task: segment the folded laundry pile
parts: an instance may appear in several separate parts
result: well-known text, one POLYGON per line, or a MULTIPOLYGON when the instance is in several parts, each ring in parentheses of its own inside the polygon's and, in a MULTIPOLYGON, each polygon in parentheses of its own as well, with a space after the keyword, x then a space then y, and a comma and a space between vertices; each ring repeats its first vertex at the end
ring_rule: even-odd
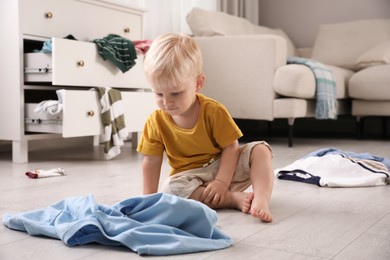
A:
POLYGON ((216 212, 203 204, 194 200, 180 198, 172 195, 157 193, 158 194, 147 195, 126 199, 112 206, 98 204, 93 196, 67 198, 51 205, 46 208, 12 215, 6 213, 3 217, 3 222, 8 228, 26 232, 31 235, 40 235, 60 239, 68 246, 73 246, 94 243, 111 246, 124 246, 141 255, 170 255, 215 250, 229 247, 233 241, 216 226, 217 218, 216 212))
POLYGON ((389 183, 390 160, 386 158, 377 156, 367 153, 357 153, 344 151, 334 148, 325 148, 313 152, 302 158, 284 167, 275 170, 275 174, 278 179, 295 181, 313 184, 320 186, 335 187, 353 187, 372 186, 385 185, 389 183))

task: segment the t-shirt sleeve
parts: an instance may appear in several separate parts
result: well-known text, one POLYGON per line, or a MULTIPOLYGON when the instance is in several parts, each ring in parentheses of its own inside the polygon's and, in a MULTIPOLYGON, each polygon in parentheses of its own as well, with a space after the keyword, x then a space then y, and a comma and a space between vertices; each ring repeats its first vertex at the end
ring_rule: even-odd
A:
POLYGON ((225 106, 221 105, 216 107, 214 112, 209 114, 213 115, 211 119, 212 125, 212 131, 214 139, 221 148, 225 147, 229 145, 234 141, 238 139, 243 136, 241 131, 229 113, 225 106))
POLYGON ((155 114, 152 114, 148 119, 145 124, 141 137, 137 147, 137 152, 147 155, 163 155, 164 151, 164 146, 161 140, 161 136, 159 134, 158 129, 156 125, 155 114))

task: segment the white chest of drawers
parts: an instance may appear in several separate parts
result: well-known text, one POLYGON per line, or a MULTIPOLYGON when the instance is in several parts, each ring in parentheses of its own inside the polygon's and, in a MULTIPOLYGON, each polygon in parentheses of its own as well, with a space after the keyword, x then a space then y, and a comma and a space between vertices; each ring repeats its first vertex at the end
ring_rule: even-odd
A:
POLYGON ((100 119, 99 103, 96 91, 90 91, 91 87, 113 87, 121 90, 123 101, 125 105, 125 122, 130 132, 140 132, 149 113, 155 109, 154 100, 143 72, 142 56, 136 60, 136 65, 127 72, 123 73, 108 61, 104 61, 99 55, 96 47, 92 40, 105 37, 109 34, 117 34, 131 40, 141 40, 143 28, 143 10, 99 0, 0 0, 0 32, 3 37, 0 52, 2 59, 0 63, 0 118, 1 122, 0 133, 0 140, 12 141, 12 157, 14 162, 28 162, 28 140, 53 138, 59 135, 64 137, 91 136, 97 135, 102 132, 100 119), (54 133, 40 132, 39 127, 33 132, 27 131, 25 123, 27 103, 36 103, 54 97, 57 89, 65 89, 65 95, 64 108, 62 116, 63 124, 54 133), (24 72, 26 66, 25 55, 52 37, 53 51, 49 58, 52 68, 48 82, 27 82, 24 72), (69 34, 73 35, 78 41, 62 39, 69 34))

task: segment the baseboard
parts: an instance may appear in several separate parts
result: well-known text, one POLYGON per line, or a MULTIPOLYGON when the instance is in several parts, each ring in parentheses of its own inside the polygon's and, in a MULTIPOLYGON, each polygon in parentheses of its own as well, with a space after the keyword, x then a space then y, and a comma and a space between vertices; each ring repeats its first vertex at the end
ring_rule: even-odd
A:
POLYGON ((1 139, 0 144, 0 151, 1 153, 8 152, 12 151, 12 143, 9 141, 2 141, 1 139))
MULTIPOLYGON (((75 138, 56 138, 54 142, 53 143, 53 139, 32 140, 28 142, 29 150, 29 151, 46 149, 61 148, 74 147, 78 147, 86 145, 93 145, 93 138, 91 137, 77 137, 75 138)), ((3 153, 12 152, 12 141, 7 141, 1 140, 0 143, 0 152, 3 153)))

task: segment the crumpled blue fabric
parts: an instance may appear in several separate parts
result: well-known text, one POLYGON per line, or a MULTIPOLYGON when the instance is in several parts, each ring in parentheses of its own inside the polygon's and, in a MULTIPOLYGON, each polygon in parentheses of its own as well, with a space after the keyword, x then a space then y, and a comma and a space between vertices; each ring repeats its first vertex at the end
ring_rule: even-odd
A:
POLYGON ((84 245, 90 243, 97 243, 112 246, 124 246, 141 255, 170 255, 222 249, 232 245, 232 239, 226 235, 216 226, 217 218, 216 212, 205 205, 194 200, 185 199, 167 194, 158 193, 126 199, 111 206, 98 204, 93 195, 78 197, 68 198, 53 204, 46 208, 12 215, 6 213, 3 217, 3 222, 8 228, 26 232, 31 235, 41 235, 62 240, 68 246, 84 245))

